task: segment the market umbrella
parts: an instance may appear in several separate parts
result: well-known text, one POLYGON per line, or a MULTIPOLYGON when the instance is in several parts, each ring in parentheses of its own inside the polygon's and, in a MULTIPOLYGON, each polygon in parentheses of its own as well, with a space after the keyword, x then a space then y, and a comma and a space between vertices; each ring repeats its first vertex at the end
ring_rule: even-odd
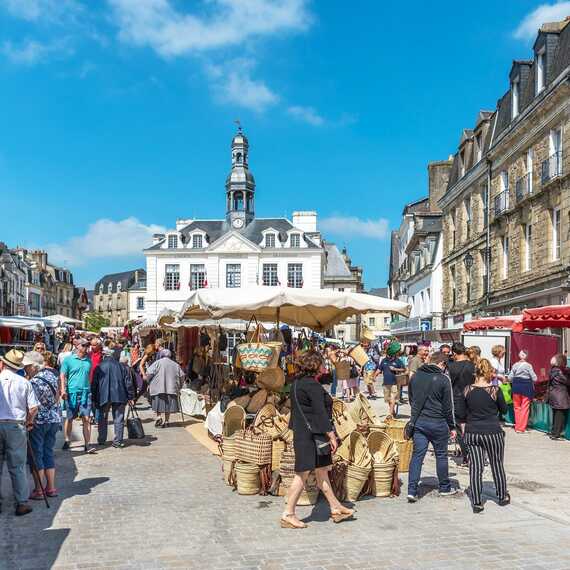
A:
POLYGON ((463 328, 464 331, 476 331, 494 329, 510 329, 515 330, 522 320, 522 315, 512 315, 508 316, 498 316, 475 319, 464 323, 463 328))
POLYGON ((524 309, 522 317, 522 327, 526 329, 564 328, 570 328, 570 305, 554 305, 528 309, 524 309))
POLYGON ((73 325, 78 324, 82 324, 81 320, 76 319, 63 315, 59 314, 55 314, 41 318, 48 327, 55 327, 60 326, 63 324, 68 324, 73 325))
POLYGON ((386 312, 397 313, 408 318, 411 308, 409 304, 402 302, 361 293, 343 292, 326 289, 285 288, 281 287, 252 287, 240 289, 201 289, 193 293, 185 303, 179 314, 179 319, 194 319, 198 320, 228 318, 247 320, 254 316, 260 321, 275 322, 282 322, 295 326, 308 327, 314 330, 326 330, 354 315, 372 312, 386 312))
POLYGON ((40 318, 35 319, 30 317, 10 316, 2 316, 0 319, 0 327, 6 327, 37 332, 43 331, 45 327, 44 321, 40 318))

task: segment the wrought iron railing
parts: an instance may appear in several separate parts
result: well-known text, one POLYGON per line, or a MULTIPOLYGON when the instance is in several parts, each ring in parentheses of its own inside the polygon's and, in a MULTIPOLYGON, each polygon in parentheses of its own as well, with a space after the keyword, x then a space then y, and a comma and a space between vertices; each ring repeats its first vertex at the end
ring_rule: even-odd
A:
POLYGON ((559 176, 562 174, 562 155, 561 151, 559 151, 552 154, 552 155, 542 162, 541 167, 541 179, 542 185, 550 181, 550 180, 559 176))
POLYGON ((494 200, 494 207, 495 217, 500 215, 509 209, 509 191, 510 190, 506 189, 496 196, 494 200))
POLYGON ((531 193, 531 182, 532 172, 530 172, 517 179, 515 185, 515 189, 516 201, 518 202, 522 200, 531 193))

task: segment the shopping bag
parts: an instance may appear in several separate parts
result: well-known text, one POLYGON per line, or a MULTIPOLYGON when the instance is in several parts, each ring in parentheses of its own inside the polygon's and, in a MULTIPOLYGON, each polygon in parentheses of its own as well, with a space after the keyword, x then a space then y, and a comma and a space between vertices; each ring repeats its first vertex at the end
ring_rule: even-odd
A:
POLYGON ((509 383, 502 383, 501 385, 500 383, 500 388, 503 393, 504 398, 507 405, 509 405, 513 403, 512 397, 511 384, 509 383))
POLYGON ((128 436, 128 439, 143 439, 145 436, 144 429, 140 418, 136 410, 133 406, 129 405, 129 409, 127 415, 126 423, 128 436))

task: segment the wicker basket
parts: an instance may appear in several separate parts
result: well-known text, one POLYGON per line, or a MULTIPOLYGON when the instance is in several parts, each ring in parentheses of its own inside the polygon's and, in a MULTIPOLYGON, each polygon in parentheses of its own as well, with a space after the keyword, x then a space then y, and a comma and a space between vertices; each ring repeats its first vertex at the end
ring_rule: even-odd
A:
POLYGON ((370 467, 363 468, 349 464, 346 473, 346 479, 347 499, 350 501, 356 501, 361 494, 363 488, 368 479, 371 469, 370 467))
POLYGON ((264 433, 255 434, 250 430, 245 431, 237 431, 235 437, 235 454, 238 461, 258 465, 264 465, 271 464, 272 460, 272 437, 264 433))
POLYGON ((370 434, 367 441, 368 447, 373 459, 373 464, 393 463, 397 458, 398 454, 397 447, 394 442, 386 433, 377 431, 370 434))
POLYGON ((374 463, 373 470, 373 481, 372 491, 375 497, 387 497, 391 496, 394 473, 397 464, 393 461, 385 463, 374 463))
POLYGON ((251 464, 249 463, 237 462, 235 466, 236 477, 238 494, 243 495, 251 495, 258 494, 260 490, 260 470, 258 465, 251 464))
POLYGON ((336 373, 337 381, 347 380, 350 379, 351 365, 350 361, 338 361, 334 363, 336 373))
POLYGON ((234 460, 224 457, 222 459, 222 465, 224 481, 227 485, 232 485, 231 479, 231 475, 232 469, 234 465, 234 460))
POLYGON ((360 366, 364 366, 370 359, 367 353, 361 345, 357 345, 348 352, 348 355, 360 366))
POLYGON ((387 424, 383 423, 377 423, 375 424, 370 424, 369 427, 370 432, 383 432, 385 433, 387 428, 387 424))
POLYGON ((285 449, 285 442, 281 440, 274 440, 272 447, 272 461, 271 463, 272 467, 272 471, 279 470, 280 468, 282 455, 285 449))
POLYGON ((238 405, 235 405, 228 408, 224 414, 223 419, 223 429, 222 433, 224 438, 228 436, 233 436, 235 432, 244 429, 245 425, 245 418, 246 414, 245 409, 238 405))
POLYGON ((397 444, 399 457, 399 468, 398 466, 400 472, 408 472, 411 459, 413 452, 413 440, 397 440, 395 443, 397 444))
POLYGON ((391 437, 394 441, 404 441, 404 429, 407 422, 404 420, 399 420, 391 418, 386 418, 386 422, 387 426, 386 431, 387 435, 391 437))
POLYGON ((333 408, 332 412, 333 422, 336 432, 340 439, 343 440, 355 430, 357 426, 354 420, 349 414, 345 405, 341 400, 333 399, 333 408))
MULTIPOLYGON (((302 492, 298 501, 298 506, 307 506, 316 504, 318 499, 319 491, 314 473, 315 472, 311 472, 308 477, 303 492, 302 492)), ((286 490, 291 485, 292 478, 286 483, 286 490)), ((285 495, 285 504, 287 504, 288 498, 288 492, 285 495)))
POLYGON ((230 436, 226 437, 224 436, 222 440, 221 449, 222 447, 222 455, 224 459, 232 460, 236 460, 236 447, 235 436, 230 436))

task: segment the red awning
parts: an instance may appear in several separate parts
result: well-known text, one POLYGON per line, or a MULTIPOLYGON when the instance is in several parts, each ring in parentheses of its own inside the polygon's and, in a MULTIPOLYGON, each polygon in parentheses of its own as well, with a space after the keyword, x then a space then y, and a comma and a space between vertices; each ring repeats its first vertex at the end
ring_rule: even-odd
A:
POLYGON ((570 328, 570 305, 555 305, 529 309, 525 309, 523 312, 522 326, 526 329, 564 328, 570 328))
POLYGON ((497 329, 520 330, 520 324, 522 320, 522 315, 513 315, 509 316, 505 316, 487 317, 469 321, 463 324, 463 331, 476 331, 493 329, 497 329))

